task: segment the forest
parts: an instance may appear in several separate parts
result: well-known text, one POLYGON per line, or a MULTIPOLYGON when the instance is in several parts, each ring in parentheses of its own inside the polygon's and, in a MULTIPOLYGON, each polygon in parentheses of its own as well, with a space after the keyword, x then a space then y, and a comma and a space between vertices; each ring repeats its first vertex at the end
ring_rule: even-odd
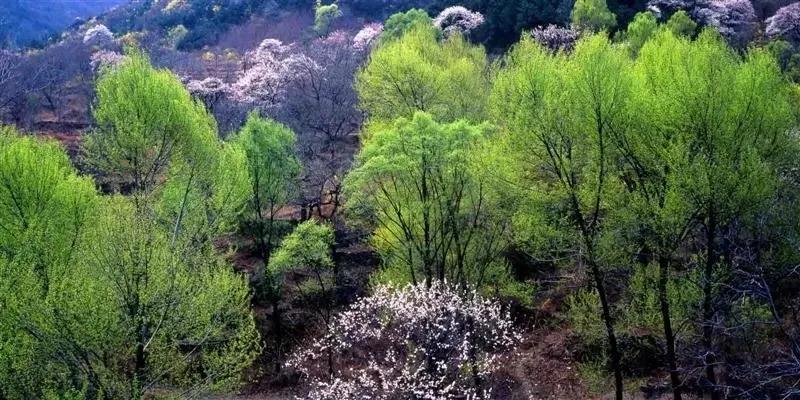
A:
POLYGON ((36 46, 0 49, 0 399, 476 400, 481 399, 800 399, 800 72, 800 2, 749 0, 552 0, 380 0, 169 0, 134 0, 72 25, 36 46))

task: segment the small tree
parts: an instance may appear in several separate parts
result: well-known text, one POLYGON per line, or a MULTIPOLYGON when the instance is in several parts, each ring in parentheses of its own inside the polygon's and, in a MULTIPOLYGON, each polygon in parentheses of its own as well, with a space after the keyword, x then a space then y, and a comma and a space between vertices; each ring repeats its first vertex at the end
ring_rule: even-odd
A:
POLYGON ((307 398, 318 400, 353 400, 367 397, 379 399, 418 397, 439 399, 464 396, 468 398, 491 398, 491 393, 484 385, 485 381, 499 365, 497 359, 498 353, 512 348, 519 339, 514 332, 510 315, 502 309, 499 303, 486 299, 471 291, 457 291, 443 281, 431 286, 409 285, 400 289, 379 285, 371 295, 358 301, 333 319, 328 334, 322 339, 296 353, 287 364, 297 368, 316 385, 307 398), (340 376, 321 375, 311 367, 328 351, 332 351, 348 365, 358 360, 358 367, 342 371, 340 376), (359 360, 358 354, 367 354, 367 361, 359 360))
POLYGON ((605 0, 577 0, 574 5, 571 15, 571 21, 573 26, 579 30, 593 32, 598 32, 607 31, 615 27, 617 23, 616 16, 609 10, 605 0))
POLYGON ((280 306, 280 302, 286 275, 293 273, 303 274, 307 273, 311 276, 306 280, 296 280, 297 291, 308 300, 316 297, 319 301, 315 308, 327 328, 330 326, 336 275, 335 265, 331 257, 334 243, 334 231, 329 225, 317 223, 311 219, 297 226, 293 232, 285 237, 276 253, 265 269, 266 284, 265 288, 272 304, 273 327, 275 331, 276 370, 280 369, 282 363, 281 356, 282 339, 280 306), (318 296, 313 296, 310 290, 314 287, 318 296))
POLYGON ((249 213, 254 224, 254 238, 258 246, 260 254, 265 264, 269 264, 274 246, 279 237, 276 222, 276 214, 292 197, 300 167, 299 162, 294 154, 296 141, 294 133, 288 128, 274 121, 261 118, 257 113, 251 113, 241 131, 233 141, 242 148, 246 156, 246 168, 249 172, 251 183, 249 197, 249 213))
POLYGON ((443 10, 433 21, 434 26, 442 30, 446 36, 450 36, 454 34, 460 34, 466 36, 472 31, 476 29, 484 23, 484 18, 482 14, 470 10, 461 6, 451 6, 443 10))
POLYGON ((315 16, 314 29, 317 34, 321 36, 327 35, 330 31, 331 24, 338 18, 341 17, 342 13, 339 9, 338 5, 335 2, 328 5, 323 5, 321 0, 317 0, 315 6, 315 16))
POLYGON ((629 49, 632 56, 636 56, 641 48, 652 36, 658 28, 658 23, 654 14, 650 12, 645 12, 641 13, 637 13, 633 20, 628 26, 624 36, 629 49))

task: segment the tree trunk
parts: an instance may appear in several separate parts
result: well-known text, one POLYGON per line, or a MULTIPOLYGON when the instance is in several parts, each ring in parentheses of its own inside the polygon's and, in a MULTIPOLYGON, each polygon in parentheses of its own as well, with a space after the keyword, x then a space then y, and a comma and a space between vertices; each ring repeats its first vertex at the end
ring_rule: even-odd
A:
POLYGON ((670 377, 674 400, 681 400, 681 381, 677 367, 675 351, 675 338, 672 327, 668 295, 669 265, 669 259, 663 255, 659 257, 659 273, 658 292, 664 332, 666 343, 666 363, 669 369, 670 377))
POLYGON ((717 383, 715 371, 716 356, 713 352, 713 319, 714 313, 712 301, 713 291, 713 277, 716 260, 715 242, 717 226, 716 216, 713 207, 709 207, 708 220, 706 228, 706 238, 707 244, 706 261, 704 270, 703 289, 703 343, 707 351, 705 372, 712 400, 720 400, 720 395, 716 387, 717 383))
POLYGON ((606 329, 612 366, 614 372, 615 386, 615 400, 623 400, 623 382, 620 361, 620 354, 613 324, 613 318, 611 314, 610 306, 608 301, 604 283, 603 275, 592 256, 589 262, 594 279, 597 292, 601 302, 602 310, 602 316, 606 329))
POLYGON ((282 364, 281 360, 282 358, 281 350, 282 342, 282 332, 280 311, 279 304, 279 300, 275 297, 272 302, 272 321, 274 330, 275 360, 275 372, 276 374, 280 373, 282 364))

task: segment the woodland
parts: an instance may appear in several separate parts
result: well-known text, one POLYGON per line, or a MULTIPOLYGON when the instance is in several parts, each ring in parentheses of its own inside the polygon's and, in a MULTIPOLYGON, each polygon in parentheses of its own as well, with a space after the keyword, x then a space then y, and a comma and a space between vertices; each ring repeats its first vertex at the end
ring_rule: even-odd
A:
POLYGON ((314 400, 641 399, 800 399, 800 55, 800 3, 777 0, 470 0, 457 3, 441 0, 131 0, 67 24, 70 4, 57 5, 40 30, 22 6, 0 18, 0 399, 307 399, 314 400), (35 41, 19 40, 22 27, 35 41))

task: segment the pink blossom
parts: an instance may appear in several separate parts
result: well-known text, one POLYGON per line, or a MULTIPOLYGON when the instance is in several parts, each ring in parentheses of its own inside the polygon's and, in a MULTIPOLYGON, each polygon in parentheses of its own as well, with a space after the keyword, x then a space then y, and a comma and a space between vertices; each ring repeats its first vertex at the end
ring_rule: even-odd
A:
POLYGON ((543 46, 555 51, 563 50, 564 51, 571 51, 579 37, 579 33, 573 29, 559 27, 550 23, 546 28, 538 27, 531 31, 531 35, 534 40, 543 46))
POLYGON ((349 37, 346 31, 341 30, 337 30, 330 33, 322 39, 322 43, 328 45, 340 45, 349 42, 349 37))
POLYGON ((708 2, 699 3, 693 14, 697 20, 706 25, 716 28, 733 46, 744 47, 752 38, 754 33, 757 20, 752 3, 748 0, 712 0, 708 2))
POLYGON ((433 24, 444 32, 446 36, 456 33, 467 34, 484 23, 484 18, 481 13, 472 11, 462 6, 452 6, 445 9, 433 20, 433 24))
POLYGON ((91 55, 90 64, 93 71, 99 71, 104 68, 109 67, 115 67, 125 60, 125 56, 119 53, 113 51, 105 50, 100 50, 95 52, 91 55))
POLYGON ((360 51, 368 49, 373 42, 378 38, 383 31, 383 24, 379 23, 371 23, 366 25, 357 33, 353 39, 353 45, 355 49, 360 51))
POLYGON ((796 2, 781 8, 771 17, 766 20, 767 24, 766 31, 767 36, 774 38, 779 37, 796 44, 800 43, 800 3, 796 2))

